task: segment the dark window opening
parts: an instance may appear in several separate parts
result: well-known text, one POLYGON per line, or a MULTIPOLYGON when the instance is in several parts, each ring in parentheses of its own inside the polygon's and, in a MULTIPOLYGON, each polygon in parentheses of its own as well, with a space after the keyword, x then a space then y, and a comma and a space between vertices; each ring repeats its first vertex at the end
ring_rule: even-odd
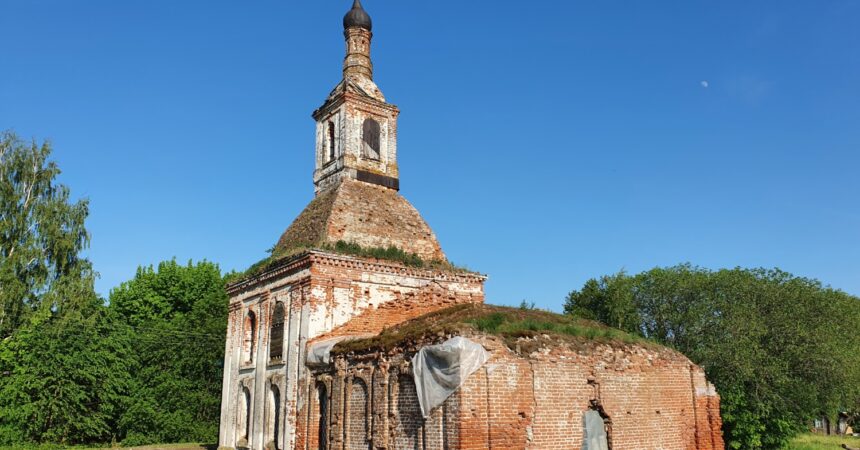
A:
POLYGON ((334 159, 336 155, 335 134, 335 126, 333 122, 328 122, 327 132, 328 134, 327 138, 328 150, 328 162, 334 159))
POLYGON ((251 411, 251 395, 249 390, 246 386, 243 389, 243 399, 244 403, 243 420, 243 436, 246 441, 249 440, 250 433, 251 411))
POLYGON ((318 425, 318 440, 319 450, 324 450, 327 448, 328 436, 327 430, 328 424, 328 402, 326 388, 324 384, 318 384, 317 391, 319 412, 318 425))
POLYGON ((272 315, 272 323, 270 333, 270 360, 281 360, 283 357, 283 344, 284 332, 285 312, 283 303, 279 302, 275 305, 272 315))
POLYGON ((279 450, 279 436, 280 415, 281 405, 280 394, 279 389, 275 384, 271 385, 271 390, 273 409, 273 423, 272 425, 274 446, 275 450, 279 450))
POLYGON ((364 156, 373 159, 380 159, 380 124, 372 118, 369 118, 364 121, 362 133, 362 139, 363 143, 362 147, 364 156))

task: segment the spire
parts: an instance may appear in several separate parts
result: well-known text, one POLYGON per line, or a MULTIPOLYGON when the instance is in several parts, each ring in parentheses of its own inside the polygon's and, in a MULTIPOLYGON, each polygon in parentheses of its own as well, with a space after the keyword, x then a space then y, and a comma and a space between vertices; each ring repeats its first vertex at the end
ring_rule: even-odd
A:
POLYGON ((347 54, 344 63, 344 78, 360 77, 372 80, 373 76, 373 69, 370 54, 370 47, 372 36, 372 22, 370 16, 362 7, 360 0, 354 0, 353 8, 343 17, 344 33, 347 43, 347 54))
POLYGON ((360 0, 355 0, 352 8, 344 17, 343 21, 344 29, 347 29, 351 27, 359 27, 372 32, 372 21, 369 15, 362 7, 360 0))
POLYGON ((339 186, 341 181, 350 179, 383 187, 395 191, 399 189, 399 173, 397 163, 397 120, 399 111, 396 106, 389 103, 373 80, 373 65, 371 59, 371 43, 373 36, 370 17, 362 7, 360 0, 354 0, 353 7, 344 17, 344 35, 346 42, 346 54, 343 65, 343 78, 329 95, 324 104, 312 114, 317 123, 316 142, 316 165, 314 173, 315 193, 319 195, 339 186))

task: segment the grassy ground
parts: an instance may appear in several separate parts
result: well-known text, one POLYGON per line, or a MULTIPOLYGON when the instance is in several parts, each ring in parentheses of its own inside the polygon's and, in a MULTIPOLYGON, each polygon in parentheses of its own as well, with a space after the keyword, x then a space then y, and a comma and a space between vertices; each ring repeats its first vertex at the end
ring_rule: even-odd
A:
POLYGON ((189 444, 162 444, 158 445, 154 445, 130 448, 125 450, 215 450, 217 447, 217 445, 189 444))
POLYGON ((789 446, 789 450, 833 450, 840 449, 842 444, 847 444, 852 447, 860 447, 860 438, 836 436, 825 436, 810 434, 805 434, 794 439, 789 446))
MULTIPOLYGON (((216 450, 218 445, 212 444, 208 445, 192 443, 187 443, 183 444, 158 444, 136 447, 122 447, 122 450, 216 450)), ((66 447, 54 444, 47 444, 45 445, 29 445, 8 447, 0 446, 0 450, 65 450, 69 449, 74 450, 105 450, 109 448, 108 446, 104 447, 95 447, 91 448, 85 447, 66 447)))

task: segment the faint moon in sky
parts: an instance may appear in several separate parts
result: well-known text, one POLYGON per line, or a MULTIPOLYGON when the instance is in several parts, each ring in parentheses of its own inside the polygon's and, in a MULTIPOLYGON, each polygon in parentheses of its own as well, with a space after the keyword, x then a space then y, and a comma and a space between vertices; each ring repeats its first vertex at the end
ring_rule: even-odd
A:
POLYGON ((703 81, 700 82, 700 83, 703 88, 708 88, 709 86, 709 82, 705 80, 703 81))

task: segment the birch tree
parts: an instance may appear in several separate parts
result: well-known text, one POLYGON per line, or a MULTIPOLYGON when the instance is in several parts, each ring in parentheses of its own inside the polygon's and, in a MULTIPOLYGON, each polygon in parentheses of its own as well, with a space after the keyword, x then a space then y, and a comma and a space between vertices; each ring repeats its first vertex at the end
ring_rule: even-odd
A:
POLYGON ((93 277, 90 262, 80 257, 80 252, 89 244, 89 236, 84 225, 88 212, 88 200, 71 201, 69 188, 55 181, 61 170, 50 160, 51 148, 49 143, 24 142, 13 133, 8 131, 0 133, 0 339, 10 336, 36 308, 42 305, 57 310, 63 308, 70 299, 54 294, 55 287, 93 277))

